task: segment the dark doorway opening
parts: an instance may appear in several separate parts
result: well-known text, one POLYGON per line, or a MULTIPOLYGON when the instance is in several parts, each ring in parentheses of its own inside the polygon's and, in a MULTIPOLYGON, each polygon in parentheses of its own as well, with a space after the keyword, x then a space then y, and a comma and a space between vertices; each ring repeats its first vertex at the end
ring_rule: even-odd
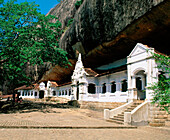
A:
POLYGON ((39 97, 40 99, 44 98, 44 91, 39 91, 39 97))

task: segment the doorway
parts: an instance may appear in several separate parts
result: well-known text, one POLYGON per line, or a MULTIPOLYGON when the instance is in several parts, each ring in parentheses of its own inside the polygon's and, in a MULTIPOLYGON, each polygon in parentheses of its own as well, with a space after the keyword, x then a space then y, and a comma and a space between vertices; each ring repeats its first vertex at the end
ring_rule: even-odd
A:
POLYGON ((139 71, 136 75, 136 83, 137 95, 137 99, 140 100, 145 100, 146 96, 145 85, 146 87, 146 75, 145 75, 143 70, 139 71))
POLYGON ((44 98, 44 91, 40 90, 42 91, 39 91, 39 97, 40 99, 44 98))
POLYGON ((77 94, 76 95, 78 101, 79 99, 79 82, 77 82, 77 94))

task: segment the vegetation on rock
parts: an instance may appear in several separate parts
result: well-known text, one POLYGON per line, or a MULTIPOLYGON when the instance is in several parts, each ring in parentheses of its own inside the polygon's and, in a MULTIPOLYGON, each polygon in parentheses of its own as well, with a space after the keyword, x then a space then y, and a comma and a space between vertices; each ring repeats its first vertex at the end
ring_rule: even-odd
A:
POLYGON ((83 2, 83 0, 78 0, 75 4, 76 9, 78 9, 83 2))

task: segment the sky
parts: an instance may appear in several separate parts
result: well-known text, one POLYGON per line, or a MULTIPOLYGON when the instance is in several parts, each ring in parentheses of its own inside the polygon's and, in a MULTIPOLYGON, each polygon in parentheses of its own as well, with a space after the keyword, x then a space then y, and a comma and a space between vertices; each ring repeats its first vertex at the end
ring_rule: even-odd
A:
MULTIPOLYGON (((47 14, 50 10, 50 9, 54 7, 59 3, 58 0, 17 0, 18 3, 25 2, 25 1, 30 2, 36 1, 34 2, 39 5, 40 10, 42 14, 47 14)), ((6 2, 9 0, 4 0, 6 2)))

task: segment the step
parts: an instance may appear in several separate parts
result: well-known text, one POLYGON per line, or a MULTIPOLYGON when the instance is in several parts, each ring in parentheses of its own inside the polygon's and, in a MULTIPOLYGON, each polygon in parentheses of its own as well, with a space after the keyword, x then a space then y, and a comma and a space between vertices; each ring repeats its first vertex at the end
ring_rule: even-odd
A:
POLYGON ((154 123, 165 123, 166 119, 153 119, 149 122, 154 123))
POLYGON ((130 112, 134 109, 128 109, 130 110, 126 110, 123 112, 130 112))
POLYGON ((155 115, 151 118, 158 119, 167 119, 169 117, 166 115, 155 115))
POLYGON ((118 119, 124 120, 124 116, 114 116, 114 120, 115 118, 118 119))
POLYGON ((126 109, 132 109, 132 110, 137 107, 130 107, 126 109))
POLYGON ((120 114, 116 115, 119 116, 124 117, 124 114, 120 114))
POLYGON ((135 103, 132 105, 137 105, 137 106, 141 104, 142 103, 135 103))
POLYGON ((166 115, 166 111, 151 111, 150 110, 151 114, 156 115, 166 115))
POLYGON ((119 124, 124 124, 124 122, 122 121, 115 120, 111 118, 110 119, 106 121, 111 122, 113 122, 119 124))
POLYGON ((130 107, 136 108, 137 106, 138 105, 133 105, 130 107))
POLYGON ((150 126, 158 127, 163 126, 165 126, 165 123, 149 123, 150 126))

